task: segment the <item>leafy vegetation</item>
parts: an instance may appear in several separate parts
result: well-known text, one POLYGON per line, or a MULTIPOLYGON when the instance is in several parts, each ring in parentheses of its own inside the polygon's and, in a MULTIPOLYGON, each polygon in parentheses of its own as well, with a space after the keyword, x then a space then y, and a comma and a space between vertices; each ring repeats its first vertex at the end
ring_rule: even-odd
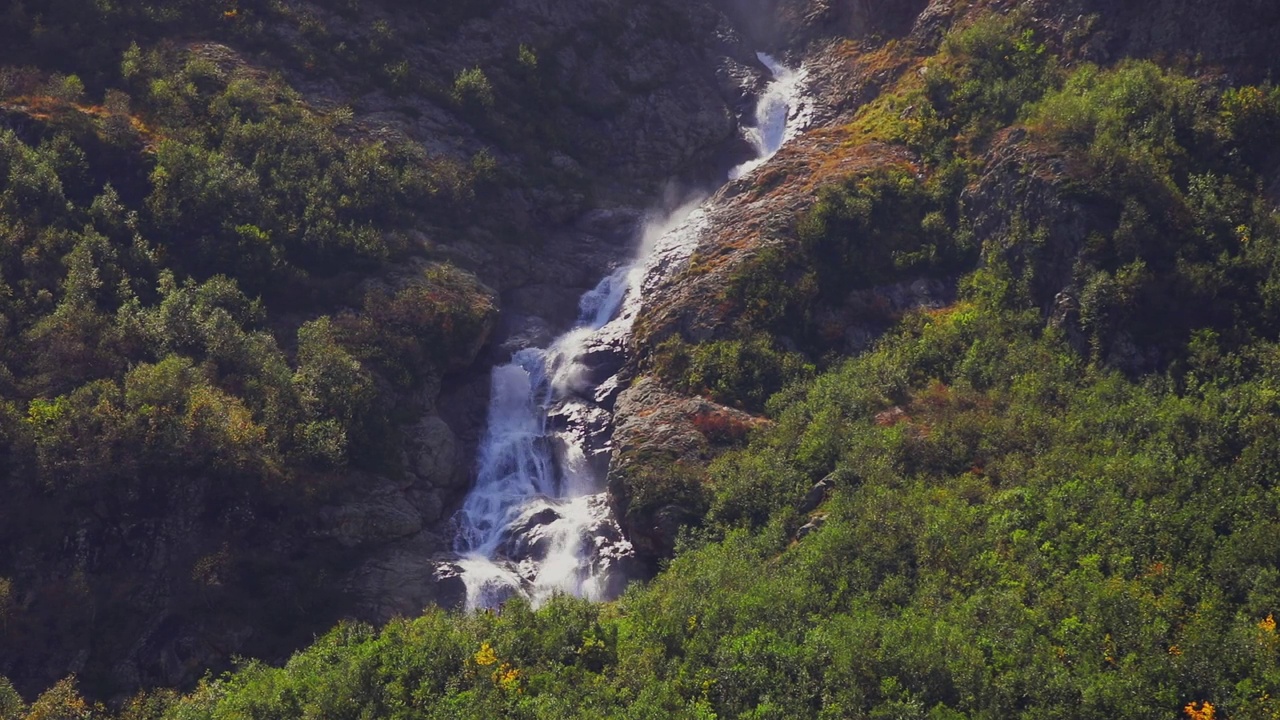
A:
MULTIPOLYGON (((415 225, 453 226, 474 207, 482 166, 436 157, 393 135, 375 141, 354 131, 349 111, 322 112, 309 106, 284 80, 255 69, 225 48, 157 40, 202 24, 242 43, 269 36, 275 4, 69 2, 13 5, 5 21, 0 61, 40 64, 0 69, 0 383, 0 545, 0 664, 28 686, 81 647, 99 647, 82 666, 81 680, 96 694, 112 691, 111 654, 143 630, 155 598, 133 598, 128 588, 154 551, 164 555, 152 576, 178 577, 165 591, 177 607, 199 617, 244 617, 257 625, 260 648, 297 643, 318 624, 331 624, 335 597, 326 580, 347 559, 337 550, 301 562, 278 548, 264 552, 265 519, 277 537, 303 537, 317 505, 362 471, 398 473, 397 425, 412 409, 414 391, 470 360, 496 312, 489 292, 467 273, 428 260, 406 233, 415 225), (99 548, 91 559, 70 546, 99 548)), ((35 716, 61 717, 34 704, 35 716)))
POLYGON ((723 404, 761 411, 768 398, 808 370, 802 355, 779 350, 767 334, 759 334, 747 339, 708 343, 692 346, 674 337, 659 348, 657 364, 677 390, 690 394, 704 394, 723 404))
MULTIPOLYGON (((707 468, 669 468, 639 486, 701 515, 664 571, 611 605, 556 598, 536 613, 515 599, 500 612, 464 616, 435 611, 379 629, 343 623, 278 669, 251 660, 181 696, 167 690, 140 696, 115 713, 85 704, 69 679, 27 705, 0 680, 0 717, 251 718, 713 718, 1271 717, 1280 711, 1280 495, 1279 225, 1266 195, 1280 128, 1280 92, 1269 86, 1233 87, 1142 61, 1065 67, 1023 16, 992 16, 954 30, 936 54, 865 110, 848 130, 852 140, 901 143, 919 162, 839 179, 822 192, 785 247, 763 248, 723 291, 740 318, 731 338, 697 345, 675 337, 656 351, 652 369, 673 388, 767 414, 772 422, 721 439, 728 450, 707 468), (945 307, 877 313, 844 305, 881 285, 924 277, 956 281, 958 301, 945 307), (890 328, 870 351, 848 359, 825 320, 833 314, 890 328)), ((163 258, 204 251, 165 240, 144 198, 100 191, 75 200, 78 143, 0 143, 10 179, 0 203, 15 228, 55 228, 18 236, 40 251, 5 257, 4 336, 19 339, 0 373, 0 437, 15 450, 0 461, 93 508, 163 491, 194 462, 230 493, 238 482, 299 481, 281 469, 359 463, 385 421, 371 413, 379 382, 411 388, 421 364, 446 368, 485 316, 460 310, 472 290, 465 280, 439 267, 400 285, 368 288, 356 309, 302 323, 294 352, 282 352, 262 319, 274 300, 251 301, 224 275, 179 276, 163 258)), ((228 193, 254 177, 253 165, 196 154, 228 193)), ((289 255, 306 234, 280 244, 277 267, 298 278, 325 271, 289 255)), ((353 258, 396 251, 356 240, 318 243, 353 258)), ((15 632, 8 584, 0 583, 0 638, 15 632)), ((76 598, 73 578, 59 592, 76 598)))
POLYGON ((962 303, 944 313, 914 315, 876 350, 775 398, 776 424, 746 449, 728 454, 711 469, 717 495, 710 536, 690 546, 648 587, 634 590, 614 607, 561 598, 535 614, 516 601, 497 615, 451 616, 438 611, 382 629, 343 625, 279 670, 252 663, 228 678, 210 682, 167 708, 165 717, 848 717, 1169 716, 1206 701, 1231 718, 1272 713, 1280 672, 1273 610, 1280 599, 1274 538, 1280 531, 1274 488, 1279 347, 1267 342, 1236 358, 1235 382, 1223 382, 1222 357, 1198 359, 1194 369, 1211 379, 1177 388, 1167 376, 1134 383, 1116 372, 1089 366, 1056 333, 1041 333, 1039 316, 991 305, 984 286, 997 278, 974 276, 962 303), (821 529, 795 543, 794 530, 808 519, 794 509, 813 477, 836 477, 821 529))

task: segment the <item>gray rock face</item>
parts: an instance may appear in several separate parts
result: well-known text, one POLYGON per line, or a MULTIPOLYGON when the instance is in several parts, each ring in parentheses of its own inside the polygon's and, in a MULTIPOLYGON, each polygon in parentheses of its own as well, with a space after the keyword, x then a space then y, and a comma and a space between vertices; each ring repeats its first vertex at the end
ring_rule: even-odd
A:
POLYGON ((1070 21, 1080 19, 1088 23, 1086 29, 1097 32, 1091 43, 1094 61, 1109 62, 1125 56, 1198 56, 1209 65, 1227 65, 1253 78, 1260 78, 1280 68, 1274 49, 1280 41, 1280 6, 1269 0, 1133 0, 1122 4, 1102 0, 1077 0, 1051 4, 1042 0, 1046 14, 1053 13, 1070 21))
POLYGON ((835 487, 837 483, 837 479, 834 474, 825 477, 813 486, 802 501, 798 507, 799 512, 803 514, 811 513, 819 507, 827 498, 829 494, 835 487))
POLYGON ((758 46, 772 49, 783 47, 794 48, 819 38, 832 36, 859 39, 872 35, 896 36, 904 34, 911 28, 917 17, 929 4, 929 0, 717 0, 718 6, 737 21, 743 32, 758 46))
POLYGON ((328 534, 344 547, 351 548, 385 544, 391 541, 415 535, 424 527, 424 515, 408 499, 403 489, 382 478, 369 478, 369 487, 358 499, 322 510, 320 516, 328 534))
POLYGON ((383 622, 397 616, 408 617, 417 615, 425 608, 432 605, 450 609, 461 607, 466 601, 466 588, 461 576, 461 570, 440 552, 443 543, 439 538, 424 533, 363 563, 348 581, 348 588, 365 617, 378 622, 383 622))
POLYGON ((427 415, 406 430, 406 445, 405 452, 406 468, 415 478, 417 483, 448 491, 456 490, 466 484, 466 475, 463 469, 459 444, 453 431, 443 419, 434 415, 427 415))
POLYGON ((545 531, 546 527, 562 518, 553 508, 547 508, 533 514, 517 527, 512 528, 504 555, 511 558, 522 559, 528 558, 537 561, 544 560, 552 538, 545 531))
MULTIPOLYGON (((634 198, 636 189, 675 177, 713 154, 715 146, 736 138, 736 120, 728 102, 733 92, 716 77, 717 56, 731 55, 749 60, 753 48, 741 41, 706 0, 656 0, 642 4, 617 0, 500 0, 489 11, 467 21, 446 34, 425 25, 416 28, 412 17, 395 17, 406 31, 425 39, 402 49, 413 73, 449 88, 457 71, 474 67, 482 69, 495 85, 495 114, 503 113, 502 101, 517 95, 548 116, 537 120, 554 131, 545 137, 536 162, 567 178, 577 177, 595 185, 594 191, 634 198), (537 56, 537 68, 521 67, 513 60, 522 44, 537 56)), ((356 97, 336 98, 379 122, 410 134, 436 152, 472 154, 479 146, 469 118, 446 102, 410 95, 394 96, 367 88, 340 89, 317 84, 316 91, 327 96, 346 91, 356 97)), ((531 214, 562 223, 572 218, 583 201, 549 187, 553 195, 532 199, 531 214)), ((522 165, 527 160, 514 153, 498 159, 522 165)))
POLYGON ((399 484, 378 476, 367 479, 343 501, 321 512, 325 532, 342 546, 359 551, 361 559, 344 583, 363 617, 379 621, 398 615, 414 615, 426 606, 459 607, 466 599, 459 569, 440 559, 452 546, 449 518, 468 488, 467 458, 454 431, 442 418, 431 411, 405 430, 404 463, 406 474, 399 484))
POLYGON ((825 308, 819 312, 823 322, 837 325, 844 328, 844 353, 852 355, 866 351, 902 314, 915 309, 935 309, 947 306, 956 300, 956 288, 954 282, 931 278, 918 278, 911 280, 851 292, 839 307, 825 308))

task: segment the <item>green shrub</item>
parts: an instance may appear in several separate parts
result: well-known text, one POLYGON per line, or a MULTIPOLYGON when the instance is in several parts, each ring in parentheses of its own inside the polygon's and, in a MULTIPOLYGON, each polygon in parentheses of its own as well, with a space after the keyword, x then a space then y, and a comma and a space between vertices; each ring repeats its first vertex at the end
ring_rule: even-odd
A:
POLYGON ((349 442, 371 442, 370 432, 376 432, 369 417, 377 397, 374 381, 367 370, 342 346, 329 318, 325 317, 303 325, 298 331, 298 368, 292 380, 300 400, 304 421, 298 428, 299 449, 308 459, 336 467, 344 466, 348 461, 349 442))
POLYGON ((745 340, 718 341, 690 346, 675 337, 656 349, 654 361, 659 376, 679 391, 690 394, 703 394, 723 404, 758 411, 762 411, 766 400, 789 383, 803 378, 813 370, 798 353, 784 351, 778 348, 772 338, 759 332, 745 340))
POLYGON ((986 14, 966 26, 948 33, 942 47, 940 72, 929 71, 926 75, 926 93, 942 112, 956 118, 957 125, 975 133, 985 134, 1016 119, 1023 106, 1038 99, 1055 84, 1057 73, 1057 60, 1037 38, 1035 31, 1029 28, 1026 17, 1016 12, 1006 15, 986 14))
POLYGON ((1194 80, 1169 73, 1148 61, 1126 61, 1114 70, 1103 71, 1091 66, 1081 67, 1072 73, 1060 91, 1050 93, 1029 109, 1028 121, 1037 131, 1066 146, 1083 148, 1101 173, 1127 164, 1150 167, 1156 173, 1168 174, 1181 168, 1186 156, 1185 146, 1197 140, 1197 136, 1210 130, 1206 123, 1207 98, 1204 89, 1194 80))
POLYGON ((465 366, 478 350, 497 312, 492 295, 474 277, 449 265, 433 265, 417 277, 411 278, 398 289, 376 288, 366 293, 360 313, 345 313, 334 320, 343 344, 351 348, 356 356, 378 368, 383 375, 403 388, 414 388, 426 377, 465 366))
POLYGON ((8 679, 0 675, 0 720, 23 720, 26 715, 26 706, 21 697, 16 691, 8 679))
POLYGON ((494 107, 494 97, 493 88, 488 78, 480 68, 474 67, 459 71, 455 78, 452 92, 454 100, 464 108, 475 109, 488 109, 494 107))

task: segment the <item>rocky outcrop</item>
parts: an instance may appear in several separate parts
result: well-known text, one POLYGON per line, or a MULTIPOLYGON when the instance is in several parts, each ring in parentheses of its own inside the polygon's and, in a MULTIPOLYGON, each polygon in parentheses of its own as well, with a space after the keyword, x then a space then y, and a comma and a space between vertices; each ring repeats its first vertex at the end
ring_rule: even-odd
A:
POLYGON ((744 412, 722 406, 704 399, 683 396, 664 387, 654 378, 645 377, 638 380, 618 397, 613 441, 615 449, 609 473, 608 490, 615 516, 643 562, 651 563, 672 553, 679 528, 700 519, 706 508, 702 484, 702 467, 727 440, 740 440, 763 421, 744 412))
POLYGON ((365 617, 376 622, 384 622, 395 617, 411 617, 431 606, 453 609, 462 607, 466 599, 466 588, 461 576, 463 570, 449 561, 449 555, 440 551, 447 541, 438 535, 422 533, 408 540, 388 547, 367 560, 350 576, 347 586, 365 617))
MULTIPOLYGON (((980 12, 1021 12, 1040 29, 1038 34, 1070 61, 1112 62, 1122 57, 1193 58, 1200 64, 1222 67, 1239 79, 1260 79, 1280 66, 1268 49, 1280 41, 1280 6, 1260 0, 1141 0, 1120 6, 1099 0, 995 0, 964 4, 941 0, 722 0, 721 7, 741 21, 745 33, 765 46, 803 52, 816 105, 811 129, 782 150, 760 171, 721 190, 707 209, 707 228, 689 262, 654 289, 637 323, 636 364, 640 368, 658 345, 673 335, 693 344, 735 336, 745 311, 724 291, 766 251, 784 259, 794 254, 795 222, 813 203, 817 186, 886 165, 921 173, 919 162, 903 149, 851 142, 839 126, 913 65, 912 56, 933 52, 948 30, 980 12)), ((1028 278, 1030 294, 1049 323, 1059 328, 1083 354, 1089 343, 1081 326, 1076 267, 1089 235, 1114 223, 1114 208, 1093 207, 1086 197, 1068 188, 1069 160, 1033 144, 1024 132, 1016 129, 997 136, 986 151, 984 175, 961 195, 962 210, 987 259, 1007 263, 1018 276, 1028 278), (1035 242, 1026 242, 1026 232, 1039 232, 1035 242)), ((677 394, 648 379, 621 393, 610 486, 619 514, 642 554, 667 551, 676 525, 699 516, 696 469, 716 450, 693 425, 702 401, 677 394)), ((915 307, 937 308, 955 301, 955 284, 940 279, 912 278, 900 283, 864 289, 808 309, 821 327, 830 329, 835 349, 850 354, 863 351, 901 314, 915 307)), ((1152 367, 1159 360, 1122 335, 1108 339, 1105 361, 1112 366, 1134 371, 1152 367)), ((771 267, 783 284, 796 284, 784 261, 771 267)), ((817 489, 805 508, 813 510, 821 498, 817 489)))
POLYGON ((787 246, 795 242, 794 223, 815 201, 817 187, 825 181, 884 165, 910 165, 913 159, 903 150, 876 145, 847 148, 838 134, 820 131, 805 135, 781 150, 766 167, 745 179, 728 184, 712 202, 708 215, 708 227, 684 272, 671 273, 652 295, 637 324, 643 348, 652 348, 675 333, 691 341, 704 342, 731 334, 738 309, 724 297, 724 290, 731 285, 733 276, 768 247, 780 247, 785 255, 787 246))
POLYGON ((1091 53, 1090 60, 1107 63, 1129 56, 1195 59, 1205 64, 1225 66, 1249 79, 1259 80, 1280 69, 1280 60, 1273 51, 1280 40, 1280 6, 1268 0, 1137 0, 1133 2, 1115 3, 1104 0, 1074 0, 1065 3, 1042 0, 1036 7, 1060 27, 1095 36, 1084 45, 1091 53))
POLYGON ((659 1, 646 3, 580 0, 499 0, 482 12, 470 11, 446 32, 437 21, 374 4, 365 8, 358 23, 316 7, 309 10, 338 39, 355 46, 380 33, 378 22, 393 24, 400 44, 396 50, 414 84, 434 92, 389 92, 387 88, 299 74, 296 81, 327 103, 351 106, 366 125, 407 133, 435 153, 469 155, 487 145, 509 169, 539 173, 557 181, 524 187, 510 198, 521 203, 508 209, 564 223, 589 206, 586 193, 638 201, 650 196, 657 185, 701 166, 736 138, 737 119, 731 104, 743 96, 728 65, 754 62, 753 49, 709 2, 659 1), (448 97, 458 71, 478 67, 493 85, 492 107, 468 107, 448 97))
POLYGON ((1012 130, 997 138, 987 156, 986 170, 977 185, 968 189, 962 198, 966 213, 972 220, 975 234, 984 239, 984 247, 989 256, 1009 263, 1017 274, 1031 279, 1032 298, 1047 316, 1058 296, 1072 284, 1076 258, 1083 248, 1089 232, 1098 226, 1097 209, 1087 207, 1064 192, 1063 184, 1068 175, 1065 157, 1038 148, 1029 142, 1025 130, 1012 130), (1032 244, 1021 242, 1018 234, 1029 230, 1047 233, 1043 242, 1032 244), (1025 218, 1031 228, 1013 227, 1013 217, 1025 218))

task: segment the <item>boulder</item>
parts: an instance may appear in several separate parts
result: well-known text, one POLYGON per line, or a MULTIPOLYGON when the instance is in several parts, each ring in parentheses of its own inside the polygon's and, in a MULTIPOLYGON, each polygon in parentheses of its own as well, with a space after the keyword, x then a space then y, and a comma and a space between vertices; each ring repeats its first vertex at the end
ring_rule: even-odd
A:
POLYGON ((405 429, 405 458, 407 470, 421 486, 447 491, 457 490, 465 484, 467 479, 458 441, 453 431, 447 423, 437 415, 429 414, 424 416, 416 423, 405 429))
POLYGON ((449 561, 449 556, 440 554, 446 547, 441 537, 428 533, 421 533, 415 537, 388 547, 364 561, 348 579, 347 588, 360 610, 360 616, 376 622, 384 622, 394 617, 414 617, 429 605, 452 609, 461 608, 466 602, 466 588, 460 568, 449 561))
POLYGON ((813 486, 808 492, 798 507, 798 511, 802 514, 807 514, 812 512, 818 508, 826 499, 831 491, 835 488, 837 481, 834 473, 825 477, 813 486))
POLYGON ((423 529, 423 515, 409 500, 401 488, 382 477, 371 477, 366 480, 368 489, 340 504, 323 509, 320 514, 323 532, 344 547, 352 548, 385 544, 390 541, 414 535, 423 529))

